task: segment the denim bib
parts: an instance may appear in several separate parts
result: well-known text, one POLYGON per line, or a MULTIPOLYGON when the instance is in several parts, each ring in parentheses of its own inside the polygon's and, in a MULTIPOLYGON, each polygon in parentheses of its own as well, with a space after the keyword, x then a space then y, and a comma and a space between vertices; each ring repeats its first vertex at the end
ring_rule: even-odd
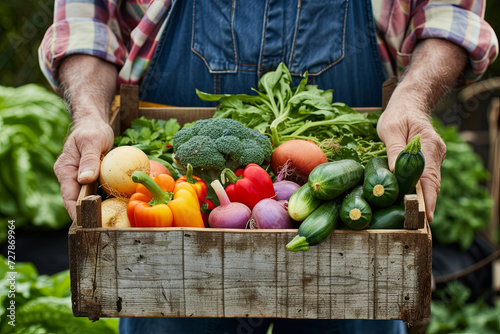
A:
POLYGON ((146 101, 177 106, 214 106, 213 102, 202 102, 196 94, 195 88, 207 93, 220 94, 234 94, 238 93, 255 94, 250 88, 257 88, 259 79, 265 72, 274 70, 281 61, 286 64, 294 78, 293 85, 297 85, 303 72, 308 71, 310 84, 314 84, 323 89, 334 89, 333 102, 344 102, 353 107, 381 106, 382 84, 385 80, 378 50, 371 0, 257 0, 253 1, 245 0, 173 0, 162 35, 140 87, 140 99, 146 101))

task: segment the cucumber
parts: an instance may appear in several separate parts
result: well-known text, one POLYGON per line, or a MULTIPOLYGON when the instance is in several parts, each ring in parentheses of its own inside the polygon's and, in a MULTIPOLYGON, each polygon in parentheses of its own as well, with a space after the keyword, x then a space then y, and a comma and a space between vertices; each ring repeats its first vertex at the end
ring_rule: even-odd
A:
POLYGON ((401 151, 396 160, 394 174, 398 182, 399 188, 399 194, 395 203, 400 203, 404 200, 404 195, 414 192, 416 185, 420 178, 425 168, 425 160, 421 151, 420 134, 413 137, 402 152, 401 151))
POLYGON ((366 228, 370 223, 372 219, 372 211, 369 204, 365 199, 363 193, 363 186, 360 185, 356 187, 347 195, 343 199, 340 211, 340 217, 344 224, 351 229, 356 230, 360 230, 366 228))
POLYGON ((312 213, 315 209, 319 207, 322 202, 321 200, 313 195, 312 191, 306 183, 292 194, 288 202, 288 212, 290 217, 294 220, 298 221, 302 221, 312 213))
POLYGON ((370 225, 369 229, 400 229, 404 228, 405 212, 404 206, 394 205, 389 207, 380 209, 374 212, 371 225, 370 225))
POLYGON ((346 159, 337 161, 324 163, 314 168, 309 175, 308 184, 315 196, 323 200, 330 200, 334 199, 360 183, 363 178, 363 168, 361 164, 353 160, 346 159))
POLYGON ((370 159, 365 168, 363 187, 364 196, 368 202, 376 207, 387 207, 393 204, 397 199, 399 192, 399 188, 398 181, 395 175, 389 170, 387 160, 377 157, 370 159))
POLYGON ((341 205, 340 199, 329 201, 323 203, 306 218, 301 224, 298 231, 298 235, 293 238, 286 246, 287 249, 291 251, 305 251, 309 250, 309 246, 317 245, 326 240, 331 233, 338 225, 340 221, 339 213, 341 205))

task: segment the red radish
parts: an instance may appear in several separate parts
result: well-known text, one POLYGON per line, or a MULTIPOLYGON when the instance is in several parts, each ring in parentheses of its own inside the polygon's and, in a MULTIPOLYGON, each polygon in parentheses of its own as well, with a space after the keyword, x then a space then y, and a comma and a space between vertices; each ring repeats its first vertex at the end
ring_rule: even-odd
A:
POLYGON ((286 201, 277 201, 273 199, 263 199, 256 204, 252 211, 252 218, 251 227, 259 229, 290 229, 294 227, 293 222, 288 213, 286 201))
POLYGON ((284 180, 281 181, 273 183, 276 195, 275 198, 278 202, 280 200, 284 200, 288 201, 291 196, 294 192, 300 188, 300 186, 296 183, 292 181, 284 180))
POLYGON ((287 180, 284 180, 287 172, 287 165, 289 166, 290 162, 287 163, 289 164, 285 164, 285 167, 281 169, 280 173, 277 176, 273 184, 275 192, 275 200, 279 201, 283 200, 288 201, 291 196, 294 192, 301 187, 295 182, 287 180))
POLYGON ((278 146, 274 151, 271 158, 271 169, 276 176, 284 166, 289 162, 288 173, 292 175, 285 177, 295 180, 299 180, 303 182, 307 181, 307 177, 314 168, 320 164, 328 162, 326 155, 320 147, 311 141, 299 139, 295 139, 286 142, 278 146))
POLYGON ((220 181, 216 180, 211 183, 211 185, 220 201, 220 206, 218 206, 211 211, 209 217, 209 225, 213 228, 233 228, 246 229, 247 223, 251 216, 251 210, 245 204, 236 202, 230 202, 230 201, 220 181))

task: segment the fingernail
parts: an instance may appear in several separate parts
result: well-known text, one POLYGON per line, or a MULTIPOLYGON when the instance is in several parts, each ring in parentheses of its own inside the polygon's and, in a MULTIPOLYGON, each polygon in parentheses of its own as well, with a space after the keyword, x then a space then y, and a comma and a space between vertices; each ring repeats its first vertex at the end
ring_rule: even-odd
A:
POLYGON ((86 170, 88 171, 84 171, 79 174, 78 181, 87 180, 85 179, 93 178, 94 174, 95 173, 91 170, 86 170))
POLYGON ((433 221, 434 216, 434 212, 432 210, 430 213, 430 221, 433 221))

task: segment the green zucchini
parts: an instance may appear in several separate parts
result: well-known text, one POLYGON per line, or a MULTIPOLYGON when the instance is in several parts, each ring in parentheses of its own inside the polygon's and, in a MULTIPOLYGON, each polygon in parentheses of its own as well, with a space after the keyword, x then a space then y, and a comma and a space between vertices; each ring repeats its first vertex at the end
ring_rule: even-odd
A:
POLYGON ((356 230, 360 230, 366 228, 370 223, 372 219, 372 211, 369 204, 365 199, 363 193, 363 186, 360 185, 356 187, 347 195, 343 199, 340 211, 340 217, 344 224, 351 229, 356 230))
POLYGON ((399 194, 395 203, 400 203, 404 200, 404 195, 414 192, 416 185, 420 178, 425 168, 425 160, 421 151, 420 134, 419 134, 412 138, 403 151, 401 151, 396 160, 394 174, 398 182, 399 188, 399 194))
POLYGON ((331 200, 339 196, 348 190, 361 183, 363 176, 363 168, 361 164, 353 160, 346 159, 337 161, 324 163, 314 168, 309 175, 308 182, 309 187, 313 190, 313 195, 323 200, 331 200))
POLYGON ((319 244, 328 238, 328 237, 338 225, 340 221, 339 213, 341 204, 340 198, 335 200, 329 201, 323 203, 306 218, 301 224, 298 231, 298 235, 287 244, 286 248, 291 251, 305 251, 309 250, 309 246, 313 246, 319 244))
POLYGON ((313 195, 312 191, 306 183, 292 194, 288 202, 288 212, 290 217, 294 220, 299 221, 303 221, 308 216, 317 208, 319 207, 322 202, 321 200, 313 195))
POLYGON ((372 221, 370 225, 369 229, 400 229, 404 228, 405 212, 404 206, 394 205, 389 207, 380 209, 374 212, 372 221))
POLYGON ((370 159, 365 168, 363 187, 364 196, 369 203, 377 207, 387 207, 393 204, 397 199, 399 192, 399 185, 395 175, 389 170, 387 160, 377 157, 370 159))

